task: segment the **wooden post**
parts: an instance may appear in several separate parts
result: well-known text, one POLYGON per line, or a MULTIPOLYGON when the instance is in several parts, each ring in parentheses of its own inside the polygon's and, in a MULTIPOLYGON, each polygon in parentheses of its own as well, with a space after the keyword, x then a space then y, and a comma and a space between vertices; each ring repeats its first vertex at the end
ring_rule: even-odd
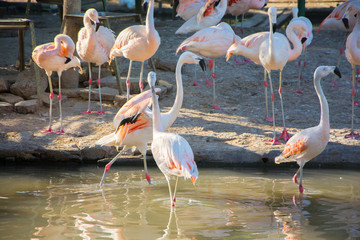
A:
POLYGON ((135 0, 135 12, 139 14, 143 13, 142 12, 142 5, 141 0, 135 0))
MULTIPOLYGON (((36 83, 37 93, 38 101, 39 105, 41 103, 40 98, 41 93, 42 89, 41 90, 40 74, 40 70, 38 66, 33 61, 33 65, 35 74, 36 83)), ((36 46, 35 30, 34 25, 34 24, 31 20, 29 23, 30 29, 31 38, 32 46, 33 51, 36 46)))
POLYGON ((25 67, 24 64, 25 59, 24 52, 24 31, 26 30, 21 29, 19 31, 18 29, 19 46, 19 54, 18 58, 19 64, 19 70, 22 71, 23 71, 25 67))
POLYGON ((77 36, 79 29, 80 31, 80 27, 79 25, 72 21, 64 21, 64 16, 67 14, 80 14, 81 12, 81 0, 64 0, 63 15, 63 20, 61 30, 62 28, 62 33, 63 33, 71 37, 75 43, 77 40, 77 36))
POLYGON ((299 14, 297 15, 301 16, 305 16, 305 0, 298 0, 298 4, 299 14))

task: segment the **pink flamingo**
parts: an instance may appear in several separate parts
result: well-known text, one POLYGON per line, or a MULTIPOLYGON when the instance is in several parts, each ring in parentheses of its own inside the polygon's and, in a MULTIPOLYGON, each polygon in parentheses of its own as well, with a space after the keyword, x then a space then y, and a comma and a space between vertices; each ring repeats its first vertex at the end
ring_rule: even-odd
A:
MULTIPOLYGON (((118 112, 114 118, 114 126, 116 131, 104 137, 97 141, 97 144, 102 145, 110 145, 123 146, 123 148, 105 167, 104 173, 100 185, 101 186, 105 179, 106 174, 110 169, 111 165, 120 157, 123 152, 134 146, 139 149, 143 156, 145 176, 149 183, 151 183, 150 177, 147 170, 146 157, 147 143, 153 139, 152 128, 152 112, 145 110, 144 106, 137 105, 140 99, 150 98, 151 94, 149 91, 144 92, 129 100, 118 112)), ((206 67, 205 60, 194 53, 186 52, 179 57, 176 68, 176 78, 177 92, 173 107, 171 108, 169 112, 161 113, 161 126, 165 130, 171 126, 176 119, 182 106, 183 96, 183 88, 181 72, 182 67, 184 63, 193 64, 199 64, 204 72, 206 67)), ((144 105, 146 102, 142 102, 144 105)))
POLYGON ((185 21, 189 19, 193 16, 197 14, 201 8, 202 7, 205 5, 206 1, 207 0, 180 0, 178 5, 176 9, 177 15, 175 16, 183 18, 185 21))
POLYGON ((126 82, 127 90, 127 100, 129 100, 130 88, 130 78, 132 63, 133 61, 137 61, 141 62, 141 67, 139 83, 140 90, 143 91, 144 86, 142 81, 144 61, 152 57, 156 52, 160 44, 160 38, 158 33, 155 28, 154 23, 154 0, 146 0, 145 3, 149 2, 149 6, 147 12, 146 21, 146 25, 137 25, 131 26, 121 31, 117 37, 114 45, 111 50, 110 55, 110 61, 117 56, 122 56, 126 58, 130 59, 129 68, 126 82))
POLYGON ((269 0, 228 0, 228 5, 226 10, 226 14, 231 14, 231 15, 236 17, 236 23, 237 21, 237 16, 242 15, 241 27, 241 31, 242 35, 244 32, 243 28, 244 14, 248 12, 251 9, 260 9, 266 6, 268 1, 269 0))
POLYGON ((54 96, 51 80, 51 75, 53 71, 57 72, 59 80, 59 93, 58 97, 59 101, 60 117, 60 129, 56 134, 65 134, 62 123, 61 93, 61 75, 64 70, 78 66, 81 70, 80 60, 76 57, 73 54, 75 50, 75 45, 73 41, 69 36, 63 34, 59 34, 54 38, 54 42, 48 43, 41 45, 37 46, 32 53, 32 58, 39 67, 44 69, 48 77, 49 86, 50 90, 50 98, 49 121, 49 128, 41 132, 52 133, 52 108, 53 94, 54 96))
MULTIPOLYGON (((260 47, 264 42, 269 40, 270 34, 269 32, 260 32, 248 36, 244 38, 238 43, 233 44, 227 51, 227 61, 232 54, 241 55, 250 58, 255 64, 262 65, 260 58, 260 47)), ((287 47, 289 54, 288 61, 292 61, 296 59, 301 53, 302 49, 302 43, 306 41, 306 38, 298 39, 297 34, 306 35, 307 29, 306 24, 302 21, 298 19, 293 21, 287 26, 286 30, 286 34, 289 40, 282 34, 278 33, 272 34, 277 38, 286 43, 288 43, 281 47, 287 47), (292 44, 293 48, 290 47, 289 39, 292 44)), ((268 84, 266 78, 266 68, 264 74, 265 105, 265 120, 270 121, 274 119, 268 116, 267 91, 268 84)), ((283 107, 282 107, 283 125, 284 129, 280 137, 286 141, 290 138, 285 126, 285 120, 284 116, 283 107)), ((279 93, 282 106, 281 72, 280 73, 280 78, 279 93)), ((272 17, 271 14, 275 14, 275 13, 269 10, 269 18, 272 17)), ((271 29, 274 33, 274 24, 271 29)), ((272 21, 276 21, 276 18, 272 21)), ((272 96, 272 102, 273 100, 273 94, 272 96)))
POLYGON ((306 35, 299 35, 300 38, 305 37, 306 37, 306 41, 303 43, 303 47, 304 57, 303 65, 301 68, 301 60, 298 61, 299 70, 298 81, 298 89, 294 92, 299 93, 303 93, 303 92, 300 87, 300 82, 302 78, 302 72, 304 69, 306 65, 306 47, 310 45, 313 38, 312 28, 312 24, 310 20, 307 18, 302 16, 298 17, 298 8, 294 6, 292 10, 293 18, 291 21, 296 21, 294 20, 298 19, 305 22, 307 31, 306 35))
MULTIPOLYGON (((213 59, 212 74, 213 81, 212 84, 206 79, 206 82, 213 87, 213 92, 212 107, 215 109, 221 109, 215 103, 216 99, 215 88, 215 58, 222 56, 226 54, 228 48, 235 42, 241 40, 235 34, 231 27, 227 23, 223 22, 215 26, 205 28, 197 32, 182 42, 177 49, 176 54, 180 50, 184 51, 188 51, 196 53, 202 56, 208 57, 213 59)), ((196 80, 193 85, 197 85, 196 80)))
MULTIPOLYGON (((322 21, 317 30, 317 34, 322 29, 324 29, 340 31, 346 32, 346 35, 343 41, 339 50, 339 55, 337 61, 337 65, 339 68, 341 58, 347 37, 350 33, 355 25, 356 21, 356 17, 354 16, 349 16, 348 20, 349 26, 348 28, 345 27, 342 21, 341 21, 344 15, 347 8, 354 3, 359 2, 360 2, 359 0, 348 0, 343 3, 339 5, 322 21)), ((335 78, 333 78, 332 83, 333 86, 337 86, 339 85, 335 82, 335 78)))
POLYGON ((152 106, 153 120, 153 141, 151 145, 152 154, 157 165, 165 177, 168 183, 171 207, 175 207, 178 178, 182 176, 186 179, 190 178, 194 185, 198 177, 198 171, 197 166, 194 160, 194 154, 188 142, 184 138, 177 134, 165 132, 163 126, 158 102, 155 91, 155 86, 156 76, 154 72, 150 72, 148 75, 148 82, 150 86, 152 94, 152 100, 153 108, 152 106), (176 176, 176 181, 174 190, 172 195, 170 180, 171 176, 176 176))
POLYGON ((178 34, 185 34, 203 29, 214 25, 220 22, 225 13, 227 6, 227 0, 207 0, 206 4, 201 8, 199 9, 198 13, 187 20, 175 33, 178 34))
POLYGON ((78 36, 78 40, 76 46, 77 52, 82 60, 88 62, 89 72, 89 97, 88 110, 83 114, 90 114, 92 113, 90 109, 92 76, 91 72, 91 63, 94 63, 99 66, 98 77, 97 82, 99 87, 100 107, 100 111, 96 113, 101 115, 106 113, 102 110, 101 90, 101 65, 108 61, 109 57, 109 53, 115 41, 115 38, 112 31, 106 27, 100 26, 99 18, 98 17, 98 13, 95 9, 91 8, 85 12, 83 21, 85 26, 79 31, 78 36), (95 26, 91 25, 95 22, 95 26))
MULTIPOLYGON (((359 49, 360 41, 360 17, 357 16, 357 21, 352 31, 347 38, 346 42, 346 46, 345 55, 348 61, 352 67, 352 104, 351 127, 351 132, 344 137, 349 138, 359 138, 360 134, 354 133, 354 129, 353 125, 354 119, 354 114, 355 96, 356 92, 355 87, 355 73, 356 65, 360 65, 360 47, 359 49)), ((342 19, 345 27, 349 28, 349 16, 357 15, 360 13, 360 2, 354 3, 348 7, 342 19)))
POLYGON ((299 189, 300 193, 303 193, 302 179, 303 167, 306 163, 318 155, 324 150, 328 143, 330 134, 329 111, 328 103, 321 87, 320 80, 325 77, 330 73, 333 73, 337 75, 341 78, 340 70, 334 66, 319 66, 314 73, 314 86, 320 102, 321 112, 320 122, 317 126, 305 129, 290 138, 281 154, 275 158, 275 163, 279 164, 285 162, 291 162, 296 161, 300 167, 293 177, 294 183, 299 184, 299 189), (300 171, 300 182, 297 181, 297 176, 300 171))

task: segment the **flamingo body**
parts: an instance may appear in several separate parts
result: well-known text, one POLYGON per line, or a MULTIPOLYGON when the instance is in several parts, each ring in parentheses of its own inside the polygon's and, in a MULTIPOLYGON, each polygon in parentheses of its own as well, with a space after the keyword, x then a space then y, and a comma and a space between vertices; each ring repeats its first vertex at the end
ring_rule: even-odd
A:
POLYGON ((188 19, 175 33, 178 34, 185 34, 196 31, 215 25, 220 22, 225 13, 227 5, 227 0, 207 0, 206 4, 198 11, 197 15, 195 15, 188 19))
POLYGON ((315 70, 314 75, 314 85, 320 102, 321 112, 320 124, 314 127, 308 128, 294 135, 287 143, 283 151, 280 155, 275 158, 275 163, 291 162, 296 161, 300 167, 293 179, 295 183, 299 183, 299 190, 302 194, 303 190, 302 181, 302 171, 304 164, 323 152, 326 147, 329 140, 330 134, 329 113, 329 109, 327 101, 325 97, 322 89, 320 83, 321 78, 325 77, 330 73, 334 73, 340 77, 342 77, 337 67, 333 66, 320 66, 315 70), (297 175, 300 170, 300 183, 297 182, 297 175))
POLYGON ((176 10, 177 11, 177 15, 175 15, 184 19, 184 20, 188 20, 189 19, 193 16, 197 14, 201 8, 202 7, 205 5, 206 1, 207 0, 180 0, 176 10))
POLYGON ((226 13, 230 14, 233 16, 238 16, 247 12, 251 9, 259 9, 263 8, 266 5, 267 1, 265 0, 229 0, 228 3, 227 10, 226 8, 226 13))

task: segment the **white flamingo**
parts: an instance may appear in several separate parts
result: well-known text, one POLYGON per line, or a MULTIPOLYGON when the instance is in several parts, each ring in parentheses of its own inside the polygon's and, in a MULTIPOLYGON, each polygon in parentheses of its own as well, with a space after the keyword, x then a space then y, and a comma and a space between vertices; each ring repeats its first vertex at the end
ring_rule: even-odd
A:
POLYGON ((320 122, 317 126, 305 129, 290 138, 281 154, 275 158, 275 163, 291 162, 296 161, 300 167, 293 177, 293 182, 299 184, 299 193, 303 193, 302 177, 304 164, 318 155, 324 150, 328 143, 330 134, 329 111, 328 103, 321 87, 320 80, 331 72, 337 75, 341 78, 340 70, 334 66, 319 66, 314 73, 314 86, 320 102, 321 112, 320 122), (297 181, 297 176, 300 171, 300 182, 297 181))

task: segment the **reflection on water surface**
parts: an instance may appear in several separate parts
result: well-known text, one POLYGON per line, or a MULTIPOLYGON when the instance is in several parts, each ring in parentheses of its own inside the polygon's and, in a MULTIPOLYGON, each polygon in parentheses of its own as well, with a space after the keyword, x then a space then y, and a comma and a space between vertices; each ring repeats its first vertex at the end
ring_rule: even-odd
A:
POLYGON ((5 239, 190 239, 347 239, 360 238, 360 198, 359 171, 306 169, 304 178, 305 194, 301 197, 298 192, 298 187, 290 181, 296 169, 272 169, 265 171, 254 169, 238 169, 234 170, 214 169, 199 169, 199 180, 194 187, 190 181, 179 180, 177 204, 173 212, 170 208, 166 179, 156 167, 149 170, 153 185, 149 185, 143 177, 142 168, 127 168, 114 166, 109 173, 103 189, 98 187, 103 168, 85 167, 77 169, 64 169, 3 168, 0 174, 1 187, 0 192, 0 238, 5 239))

